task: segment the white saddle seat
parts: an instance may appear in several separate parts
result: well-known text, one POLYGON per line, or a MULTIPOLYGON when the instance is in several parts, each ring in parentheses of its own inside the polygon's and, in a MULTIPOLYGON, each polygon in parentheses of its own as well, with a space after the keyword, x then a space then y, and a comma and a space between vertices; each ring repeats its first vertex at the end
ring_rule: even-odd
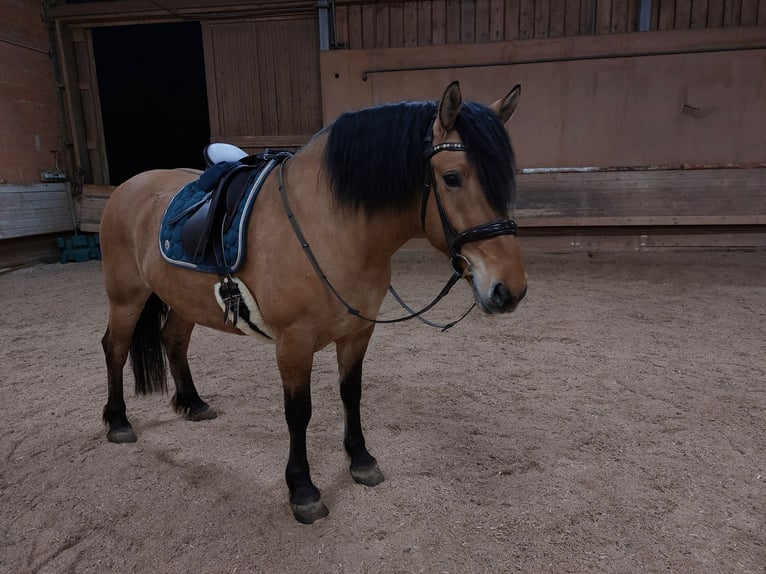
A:
POLYGON ((231 144, 221 142, 217 142, 208 145, 203 152, 206 165, 211 166, 221 162, 229 162, 238 161, 250 154, 240 148, 231 144))

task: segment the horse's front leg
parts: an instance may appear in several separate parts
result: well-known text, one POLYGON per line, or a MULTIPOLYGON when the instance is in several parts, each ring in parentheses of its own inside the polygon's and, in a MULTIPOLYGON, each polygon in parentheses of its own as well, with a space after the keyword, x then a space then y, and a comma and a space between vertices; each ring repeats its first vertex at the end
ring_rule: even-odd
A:
POLYGON ((367 330, 362 333, 338 341, 336 346, 340 380, 340 392, 345 412, 345 423, 344 446, 351 459, 350 470, 352 476, 356 482, 369 486, 374 486, 384 481, 384 476, 379 468, 376 460, 367 450, 361 424, 360 406, 361 400, 362 363, 375 325, 371 325, 367 330))
POLYGON ((306 445, 306 434, 312 411, 310 385, 314 348, 313 343, 299 336, 283 335, 277 339, 277 360, 283 384, 285 413, 290 436, 290 446, 285 475, 290 494, 290 503, 295 519, 304 524, 309 524, 328 515, 327 506, 321 501, 320 492, 311 480, 306 445))

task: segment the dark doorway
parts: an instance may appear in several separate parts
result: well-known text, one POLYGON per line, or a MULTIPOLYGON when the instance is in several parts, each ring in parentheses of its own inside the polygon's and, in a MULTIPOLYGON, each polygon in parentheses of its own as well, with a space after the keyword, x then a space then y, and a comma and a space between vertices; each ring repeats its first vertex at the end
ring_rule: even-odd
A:
POLYGON ((94 28, 92 33, 107 157, 111 185, 117 185, 139 172, 156 168, 203 167, 202 151, 210 136, 201 29, 199 22, 174 23, 94 28))

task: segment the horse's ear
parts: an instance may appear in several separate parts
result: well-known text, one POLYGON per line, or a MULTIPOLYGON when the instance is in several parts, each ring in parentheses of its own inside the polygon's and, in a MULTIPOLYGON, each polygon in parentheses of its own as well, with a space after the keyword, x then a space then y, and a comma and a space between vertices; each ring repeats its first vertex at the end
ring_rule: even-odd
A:
POLYGON ((440 135, 444 136, 453 129, 462 103, 462 96, 460 90, 458 81, 454 81, 449 84, 445 90, 439 105, 438 116, 434 126, 434 136, 440 135))
POLYGON ((521 94, 521 85, 517 84, 505 97, 498 100, 490 106, 504 124, 510 119, 514 112, 521 94))

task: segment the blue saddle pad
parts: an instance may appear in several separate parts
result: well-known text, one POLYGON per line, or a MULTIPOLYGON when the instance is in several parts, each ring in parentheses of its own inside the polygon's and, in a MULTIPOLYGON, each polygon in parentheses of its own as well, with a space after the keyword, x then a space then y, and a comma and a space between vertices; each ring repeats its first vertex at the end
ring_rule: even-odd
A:
POLYGON ((198 179, 181 188, 174 196, 166 208, 160 227, 159 238, 160 252, 165 260, 174 265, 203 272, 215 273, 222 275, 235 272, 243 264, 245 253, 247 223, 256 198, 264 181, 277 163, 273 158, 267 162, 257 174, 249 188, 245 191, 236 209, 231 225, 222 236, 223 256, 223 265, 212 265, 201 262, 192 254, 186 251, 182 243, 182 227, 195 212, 192 207, 203 201, 214 185, 217 177, 226 171, 220 164, 211 167, 198 179))

